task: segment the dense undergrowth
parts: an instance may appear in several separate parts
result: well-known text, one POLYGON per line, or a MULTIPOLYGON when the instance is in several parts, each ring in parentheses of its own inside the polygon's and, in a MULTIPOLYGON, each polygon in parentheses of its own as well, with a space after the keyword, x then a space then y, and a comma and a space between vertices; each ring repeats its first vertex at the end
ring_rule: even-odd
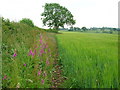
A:
POLYGON ((53 65, 56 55, 56 41, 55 37, 53 33, 48 33, 41 29, 37 27, 30 27, 29 25, 16 22, 10 22, 10 21, 6 19, 2 19, 2 87, 5 88, 47 88, 51 87, 53 83, 52 81, 53 73, 52 73, 55 69, 53 65))

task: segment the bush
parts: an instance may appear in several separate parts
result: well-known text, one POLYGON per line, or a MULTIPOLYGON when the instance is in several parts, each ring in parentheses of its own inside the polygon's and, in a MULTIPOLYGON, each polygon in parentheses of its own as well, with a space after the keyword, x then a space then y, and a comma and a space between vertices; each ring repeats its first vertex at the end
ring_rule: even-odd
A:
POLYGON ((67 31, 74 31, 70 29, 70 30, 67 31))
POLYGON ((86 27, 82 27, 82 30, 85 31, 88 29, 86 27))
POLYGON ((45 31, 49 32, 58 33, 58 30, 52 29, 45 29, 45 31))
POLYGON ((2 18, 2 28, 3 28, 2 32, 5 33, 10 31, 11 32, 15 31, 16 29, 15 25, 14 27, 15 23, 16 22, 11 22, 9 21, 11 20, 7 19, 2 18))
POLYGON ((111 30, 108 32, 111 34, 114 32, 111 30))
POLYGON ((98 31, 96 31, 96 33, 101 33, 98 31))
POLYGON ((109 33, 109 31, 102 31, 102 33, 109 33))
POLYGON ((31 20, 27 18, 22 18, 24 19, 20 20, 20 23, 23 23, 28 25, 32 27, 34 27, 34 25, 32 21, 33 20, 31 20))
POLYGON ((102 33, 108 33, 112 34, 114 32, 111 30, 109 31, 102 31, 102 33))

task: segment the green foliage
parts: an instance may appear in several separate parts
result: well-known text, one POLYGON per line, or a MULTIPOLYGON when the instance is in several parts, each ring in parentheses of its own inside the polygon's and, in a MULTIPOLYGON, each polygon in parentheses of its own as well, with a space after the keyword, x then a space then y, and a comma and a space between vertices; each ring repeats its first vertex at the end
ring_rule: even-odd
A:
POLYGON ((37 27, 31 27, 28 25, 22 23, 12 22, 11 22, 7 19, 3 19, 2 28, 2 80, 2 88, 50 88, 52 85, 52 72, 54 68, 53 65, 54 58, 56 54, 56 50, 53 48, 56 48, 56 41, 53 34, 46 33, 46 32, 42 30, 37 27), (42 55, 39 54, 41 49, 42 49, 44 48, 45 53, 42 53, 42 55), (34 55, 29 55, 31 50, 33 53, 34 51, 34 55), (48 62, 47 60, 49 60, 49 64, 48 62), (41 73, 39 72, 41 69, 41 73), (41 39, 41 43, 40 41, 41 39), (44 79, 44 83, 43 81, 44 79))
POLYGON ((113 30, 103 30, 102 33, 108 33, 112 34, 113 32, 113 30))
POLYGON ((111 30, 108 32, 111 34, 114 32, 111 30))
POLYGON ((27 18, 22 18, 24 19, 20 20, 20 23, 23 23, 29 25, 29 26, 34 27, 34 25, 33 21, 27 18))
POLYGON ((58 30, 54 29, 45 29, 45 31, 49 32, 58 33, 58 30))
POLYGON ((70 25, 74 25, 75 24, 75 20, 73 19, 73 15, 71 13, 68 9, 64 7, 59 5, 60 4, 54 3, 46 3, 44 7, 44 12, 40 15, 43 16, 42 21, 43 19, 43 24, 48 26, 49 27, 53 27, 53 28, 58 30, 59 27, 64 27, 65 24, 70 25))
POLYGON ((13 33, 11 32, 16 31, 17 26, 16 28, 16 22, 11 22, 9 21, 11 20, 2 18, 2 25, 3 29, 2 32, 6 33, 9 32, 13 33))
POLYGON ((85 31, 88 29, 86 27, 82 27, 82 30, 85 31))
POLYGON ((116 34, 112 34, 94 33, 89 33, 71 32, 62 32, 62 34, 57 34, 58 45, 59 57, 61 58, 61 62, 63 66, 63 76, 67 78, 66 79, 60 87, 61 88, 118 88, 118 65, 118 35, 116 34))

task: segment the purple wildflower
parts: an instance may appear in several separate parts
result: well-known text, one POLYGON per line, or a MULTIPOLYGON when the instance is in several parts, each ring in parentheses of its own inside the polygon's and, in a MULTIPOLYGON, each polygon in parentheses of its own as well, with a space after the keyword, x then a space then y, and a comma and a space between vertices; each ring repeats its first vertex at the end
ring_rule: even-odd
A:
POLYGON ((46 48, 48 48, 48 44, 46 42, 46 48))
POLYGON ((38 75, 42 74, 41 73, 41 69, 39 72, 38 70, 38 75))
POLYGON ((16 51, 15 53, 14 51, 13 57, 16 57, 17 55, 16 51))
POLYGON ((32 51, 31 49, 28 55, 29 57, 30 55, 34 56, 34 53, 32 51))
POLYGON ((43 48, 42 50, 41 48, 40 52, 40 56, 44 53, 45 53, 43 48))
POLYGON ((36 54, 36 48, 34 51, 34 54, 36 54))
POLYGON ((31 49, 28 55, 30 56, 32 54, 32 50, 31 49))
POLYGON ((16 49, 14 51, 13 57, 16 57, 17 56, 16 49))
POLYGON ((23 65, 26 66, 26 64, 23 65))
POLYGON ((40 41, 40 44, 42 44, 42 39, 38 40, 40 41))
POLYGON ((8 79, 7 78, 7 76, 5 75, 2 80, 8 79))
POLYGON ((42 78, 41 83, 44 84, 44 80, 42 78))
POLYGON ((43 48, 43 45, 39 46, 42 48, 43 48))
POLYGON ((47 43, 43 45, 45 46, 42 48, 45 48, 43 49, 48 48, 48 44, 47 43))

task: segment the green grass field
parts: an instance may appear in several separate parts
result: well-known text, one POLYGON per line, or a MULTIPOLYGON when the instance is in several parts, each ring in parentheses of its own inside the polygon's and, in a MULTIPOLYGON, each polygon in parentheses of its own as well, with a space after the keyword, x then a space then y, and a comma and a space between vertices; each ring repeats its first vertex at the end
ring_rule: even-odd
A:
POLYGON ((117 34, 113 34, 91 33, 70 32, 60 32, 63 34, 57 34, 58 47, 60 60, 63 66, 63 76, 67 78, 64 82, 60 87, 69 88, 81 88, 79 87, 86 88, 117 88, 118 86, 118 36, 117 34))

